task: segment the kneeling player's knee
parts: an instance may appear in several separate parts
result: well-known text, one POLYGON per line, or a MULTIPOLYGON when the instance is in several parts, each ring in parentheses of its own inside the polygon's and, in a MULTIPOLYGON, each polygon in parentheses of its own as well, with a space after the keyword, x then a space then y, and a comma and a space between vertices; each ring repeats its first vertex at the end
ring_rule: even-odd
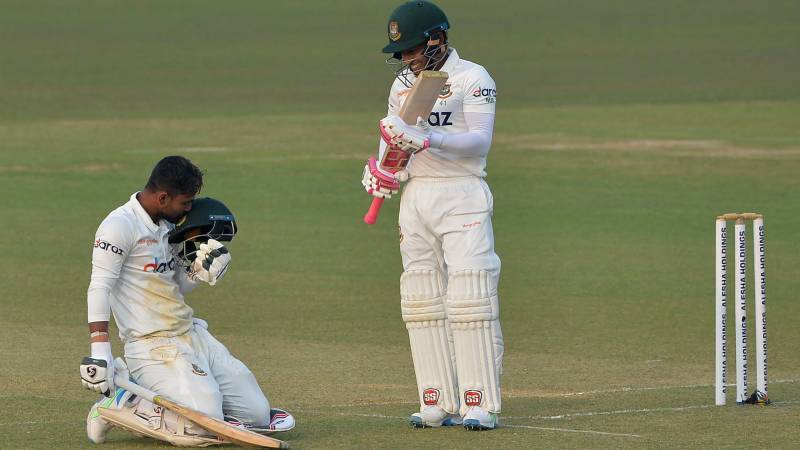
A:
POLYGON ((195 410, 204 414, 221 420, 223 419, 222 408, 222 395, 219 390, 215 385, 207 384, 193 383, 189 389, 183 390, 186 394, 185 399, 181 399, 181 403, 183 403, 195 410))
POLYGON ((226 405, 226 414, 231 416, 246 424, 257 427, 265 426, 269 424, 270 416, 270 405, 263 393, 254 394, 243 397, 240 397, 236 403, 231 405, 226 405))
POLYGON ((196 393, 192 397, 196 403, 196 410, 214 418, 221 419, 223 418, 222 413, 222 397, 220 393, 196 393))
POLYGON ((402 315, 405 323, 443 320, 447 317, 444 302, 444 281, 442 273, 436 270, 406 270, 401 276, 400 282, 402 315))

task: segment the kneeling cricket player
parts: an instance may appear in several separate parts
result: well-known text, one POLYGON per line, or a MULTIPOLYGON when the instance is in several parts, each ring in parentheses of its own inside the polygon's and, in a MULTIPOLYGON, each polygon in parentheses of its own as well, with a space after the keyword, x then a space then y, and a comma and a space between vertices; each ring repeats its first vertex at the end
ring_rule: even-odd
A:
POLYGON ((114 372, 122 370, 135 383, 181 405, 207 415, 253 431, 267 433, 292 429, 295 419, 284 410, 272 409, 251 371, 210 334, 206 322, 194 316, 183 297, 201 283, 216 285, 227 271, 232 256, 221 242, 231 241, 237 231, 234 217, 224 204, 211 198, 194 199, 202 186, 202 172, 188 160, 179 156, 169 156, 157 163, 143 191, 132 194, 128 202, 111 212, 100 224, 94 242, 91 279, 87 295, 91 356, 83 359, 80 369, 83 386, 105 396, 92 406, 87 419, 87 435, 93 443, 103 443, 112 424, 98 413, 98 407, 117 409, 120 414, 115 414, 123 428, 182 446, 204 446, 220 443, 219 439, 178 415, 114 385, 114 372), (124 348, 124 361, 118 358, 116 369, 108 334, 108 322, 113 313, 124 348))

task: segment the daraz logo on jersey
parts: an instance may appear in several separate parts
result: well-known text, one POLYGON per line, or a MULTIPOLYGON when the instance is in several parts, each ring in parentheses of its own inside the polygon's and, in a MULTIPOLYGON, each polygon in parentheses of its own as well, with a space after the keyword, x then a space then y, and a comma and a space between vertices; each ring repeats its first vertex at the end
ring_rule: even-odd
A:
POLYGON ((472 95, 475 97, 482 97, 480 96, 489 97, 496 97, 497 93, 496 94, 496 89, 490 88, 484 88, 478 87, 473 91, 472 95))
POLYGON ((147 264, 143 266, 143 271, 148 272, 160 273, 164 273, 168 271, 173 271, 177 263, 175 258, 171 258, 169 262, 159 262, 158 258, 154 256, 154 262, 147 264))
POLYGON ((94 248, 98 248, 118 255, 123 255, 124 251, 118 247, 106 241, 97 239, 94 243, 94 248))

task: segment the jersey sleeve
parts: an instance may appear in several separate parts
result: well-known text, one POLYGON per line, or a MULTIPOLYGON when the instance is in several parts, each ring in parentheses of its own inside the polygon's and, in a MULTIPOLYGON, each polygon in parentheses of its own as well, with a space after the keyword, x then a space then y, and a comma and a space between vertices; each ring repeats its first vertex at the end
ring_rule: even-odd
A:
POLYGON ((497 94, 495 82, 486 70, 482 67, 478 67, 472 71, 466 82, 463 104, 463 111, 467 113, 471 112, 495 114, 495 109, 497 94))
POLYGON ((192 291, 197 287, 198 283, 194 280, 190 279, 187 272, 187 268, 182 265, 179 265, 178 269, 174 271, 174 278, 178 285, 180 290, 181 294, 185 295, 192 291))
POLYGON ((431 135, 431 144, 430 151, 447 159, 449 154, 462 157, 485 157, 489 152, 492 141, 495 115, 490 113, 465 112, 464 115, 469 131, 464 133, 445 134, 434 131, 431 135))
POLYGON ((88 322, 97 322, 108 321, 110 317, 110 308, 109 297, 111 290, 119 277, 125 260, 133 246, 134 235, 128 224, 123 220, 114 218, 105 220, 98 228, 93 246, 92 259, 92 273, 87 295, 88 322))

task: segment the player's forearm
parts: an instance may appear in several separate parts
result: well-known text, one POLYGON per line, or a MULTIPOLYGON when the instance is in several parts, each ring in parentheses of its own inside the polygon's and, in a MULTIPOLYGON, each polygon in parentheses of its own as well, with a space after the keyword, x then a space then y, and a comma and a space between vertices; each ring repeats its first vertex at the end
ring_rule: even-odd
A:
POLYGON ((115 280, 98 278, 93 277, 92 281, 87 292, 87 322, 91 323, 96 322, 108 322, 111 314, 109 298, 111 288, 115 280))
POLYGON ((490 149, 492 140, 490 135, 484 133, 472 132, 453 134, 436 133, 432 134, 430 151, 439 155, 452 155, 472 157, 482 157, 487 155, 490 149))
POLYGON ((469 128, 469 132, 463 133, 447 134, 434 131, 431 136, 431 151, 441 156, 453 155, 471 157, 483 157, 487 155, 491 147, 494 121, 494 114, 470 112, 472 113, 465 113, 465 119, 469 128))
POLYGON ((175 271, 175 279, 179 287, 179 289, 182 295, 186 295, 197 287, 198 283, 196 281, 189 279, 185 270, 180 269, 175 271))

